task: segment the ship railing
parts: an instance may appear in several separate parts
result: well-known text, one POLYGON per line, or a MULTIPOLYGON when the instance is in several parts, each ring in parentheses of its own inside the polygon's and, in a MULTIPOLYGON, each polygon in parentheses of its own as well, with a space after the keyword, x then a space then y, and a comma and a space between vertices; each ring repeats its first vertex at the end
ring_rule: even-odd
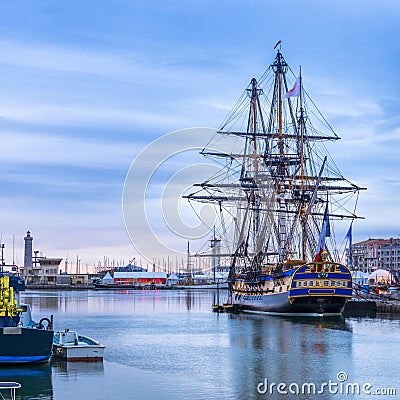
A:
MULTIPOLYGON (((16 389, 21 388, 21 384, 17 382, 0 382, 0 390, 10 390, 10 395, 11 400, 15 400, 16 396, 16 389)), ((7 400, 6 399, 0 391, 0 393, 0 399, 5 400, 7 400)))

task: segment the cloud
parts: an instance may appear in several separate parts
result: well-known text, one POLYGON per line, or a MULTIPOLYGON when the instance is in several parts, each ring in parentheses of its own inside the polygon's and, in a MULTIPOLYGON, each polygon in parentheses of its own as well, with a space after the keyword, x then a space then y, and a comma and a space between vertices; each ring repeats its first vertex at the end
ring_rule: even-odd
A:
MULTIPOLYGON (((3 6, 0 45, 0 137, 1 141, 0 174, 2 193, 0 207, 5 216, 2 222, 6 231, 22 235, 29 227, 42 248, 64 253, 63 248, 74 249, 98 260, 98 255, 128 254, 131 250, 121 218, 121 192, 126 173, 135 156, 153 139, 173 130, 194 126, 218 126, 253 76, 260 76, 274 56, 272 48, 280 29, 274 16, 280 2, 264 3, 257 14, 244 2, 218 4, 204 1, 182 7, 182 2, 151 4, 125 1, 118 9, 106 2, 82 4, 78 11, 72 3, 24 5, 8 4, 3 6), (252 30, 236 29, 251 22, 252 30)), ((398 199, 400 191, 397 183, 399 136, 397 98, 400 92, 397 78, 398 26, 395 21, 399 6, 387 1, 377 3, 370 0, 361 7, 346 3, 346 16, 337 3, 311 2, 309 6, 290 1, 285 16, 286 29, 283 38, 283 51, 291 65, 303 64, 305 83, 313 99, 343 140, 327 145, 345 176, 369 188, 360 198, 361 213, 368 217, 363 226, 393 232, 398 199), (301 14, 304 30, 291 29, 299 20, 301 14), (377 204, 384 210, 382 219, 377 216, 377 204), (315 8, 320 14, 315 20, 315 8)), ((160 187, 170 176, 168 171, 154 175, 154 183, 160 187)), ((177 239, 165 232, 165 241, 172 244, 177 239)))
MULTIPOLYGON (((59 135, 48 135, 8 132, 2 132, 1 139, 2 154, 1 161, 2 165, 14 165, 18 163, 25 165, 36 165, 40 164, 49 166, 54 165, 69 165, 74 167, 83 166, 110 168, 117 166, 125 166, 133 159, 133 155, 139 150, 141 144, 136 144, 132 142, 116 142, 112 143, 101 141, 91 140, 87 140, 83 137, 79 138, 59 135)), ((24 173, 29 173, 29 169, 20 171, 24 173)))

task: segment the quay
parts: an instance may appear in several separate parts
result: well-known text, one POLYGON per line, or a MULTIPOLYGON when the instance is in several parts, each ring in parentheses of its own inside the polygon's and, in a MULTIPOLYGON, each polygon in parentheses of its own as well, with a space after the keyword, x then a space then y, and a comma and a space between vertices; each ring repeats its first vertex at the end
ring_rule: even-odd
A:
POLYGON ((354 294, 352 300, 347 302, 344 312, 344 316, 363 316, 379 314, 400 314, 400 298, 399 293, 394 293, 390 292, 377 294, 370 292, 365 292, 358 284, 354 288, 354 294))
POLYGON ((95 285, 64 285, 44 284, 26 284, 26 289, 29 290, 46 290, 69 291, 86 290, 91 290, 95 289, 95 285))
POLYGON ((376 314, 396 314, 400 315, 400 300, 388 300, 378 299, 370 300, 372 299, 360 300, 350 300, 346 305, 344 312, 344 316, 372 316, 376 314))

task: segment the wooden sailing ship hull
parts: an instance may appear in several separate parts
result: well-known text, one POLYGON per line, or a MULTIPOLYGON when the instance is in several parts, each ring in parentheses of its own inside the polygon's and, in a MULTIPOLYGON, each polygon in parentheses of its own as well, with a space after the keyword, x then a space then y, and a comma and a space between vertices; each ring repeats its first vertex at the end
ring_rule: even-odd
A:
POLYGON ((240 310, 250 312, 270 313, 290 315, 308 316, 331 315, 340 315, 344 310, 346 299, 339 297, 329 297, 325 296, 317 297, 307 297, 302 300, 291 303, 287 293, 279 293, 281 294, 259 296, 255 296, 252 298, 238 300, 233 302, 240 310), (321 308, 321 303, 323 304, 323 308, 321 308))
POLYGON ((346 303, 352 296, 352 281, 351 274, 346 266, 331 262, 323 263, 310 263, 294 269, 283 272, 280 277, 273 278, 269 275, 261 276, 257 282, 249 282, 239 277, 233 280, 232 301, 240 310, 251 312, 257 312, 300 315, 338 315, 342 313, 346 303))

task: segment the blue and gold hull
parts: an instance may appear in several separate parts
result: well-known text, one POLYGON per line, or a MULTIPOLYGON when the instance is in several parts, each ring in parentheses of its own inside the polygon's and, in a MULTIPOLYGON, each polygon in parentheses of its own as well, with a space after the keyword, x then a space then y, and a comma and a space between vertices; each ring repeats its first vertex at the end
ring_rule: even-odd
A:
POLYGON ((51 355, 53 341, 54 331, 50 330, 16 326, 14 327, 0 327, 0 364, 17 364, 40 363, 46 362, 50 359, 51 355))
POLYGON ((289 269, 278 275, 262 274, 257 281, 249 281, 244 277, 238 276, 233 279, 232 302, 241 310, 251 312, 259 312, 292 315, 338 315, 342 313, 346 303, 352 296, 352 281, 351 274, 348 268, 342 264, 330 262, 308 263, 296 268, 289 269))
POLYGON ((52 319, 42 318, 37 324, 32 320, 30 305, 19 303, 19 292, 25 290, 25 284, 22 278, 18 276, 1 275, 0 271, 0 364, 21 364, 45 362, 50 360, 54 333, 52 326, 52 319))

